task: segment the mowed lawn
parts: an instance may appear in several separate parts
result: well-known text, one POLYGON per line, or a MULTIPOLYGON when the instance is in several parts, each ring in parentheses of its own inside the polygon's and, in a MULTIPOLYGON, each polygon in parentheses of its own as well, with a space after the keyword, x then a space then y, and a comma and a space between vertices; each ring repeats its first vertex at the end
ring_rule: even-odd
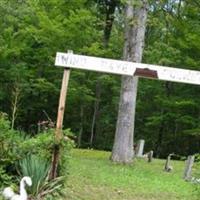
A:
POLYGON ((174 169, 171 173, 168 173, 163 171, 165 160, 154 159, 152 163, 148 163, 145 159, 136 159, 132 165, 124 165, 114 164, 109 160, 110 152, 90 150, 82 150, 74 149, 72 152, 72 158, 70 159, 69 170, 69 174, 67 182, 66 195, 65 199, 70 200, 147 200, 200 200, 200 187, 194 184, 192 184, 183 180, 184 162, 180 161, 172 161, 171 163, 174 169))

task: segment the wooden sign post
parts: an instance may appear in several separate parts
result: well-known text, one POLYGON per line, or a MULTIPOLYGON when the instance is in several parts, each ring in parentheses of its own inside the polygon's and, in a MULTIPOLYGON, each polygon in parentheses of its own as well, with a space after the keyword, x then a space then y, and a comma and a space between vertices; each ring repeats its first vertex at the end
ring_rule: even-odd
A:
POLYGON ((57 143, 58 142, 61 140, 62 136, 62 130, 63 122, 65 107, 66 97, 67 93, 68 85, 70 74, 70 69, 65 68, 63 74, 62 84, 60 94, 59 104, 57 116, 56 131, 55 138, 57 143))
MULTIPOLYGON (((63 136, 62 131, 63 122, 65 107, 66 98, 67 94, 68 85, 70 74, 70 68, 65 68, 63 73, 63 77, 62 82, 60 93, 59 103, 58 107, 57 120, 55 134, 55 142, 52 157, 52 161, 50 174, 49 178, 52 179, 54 179, 57 175, 57 169, 59 160, 60 144, 61 140, 63 136)), ((69 54, 73 52, 72 51, 68 51, 69 54)))
POLYGON ((146 64, 136 63, 126 61, 122 61, 95 57, 79 55, 73 54, 72 51, 68 51, 68 53, 62 53, 58 52, 56 56, 55 65, 57 66, 61 66, 69 69, 64 69, 63 79, 62 83, 62 87, 60 93, 60 99, 59 103, 57 121, 55 135, 55 146, 52 158, 52 164, 50 176, 51 179, 55 178, 56 176, 57 169, 59 157, 59 145, 62 138, 62 129, 65 106, 65 103, 70 72, 70 68, 76 68, 81 69, 101 72, 122 75, 133 76, 137 76, 161 80, 178 82, 192 84, 200 85, 200 71, 189 70, 169 67, 146 64))

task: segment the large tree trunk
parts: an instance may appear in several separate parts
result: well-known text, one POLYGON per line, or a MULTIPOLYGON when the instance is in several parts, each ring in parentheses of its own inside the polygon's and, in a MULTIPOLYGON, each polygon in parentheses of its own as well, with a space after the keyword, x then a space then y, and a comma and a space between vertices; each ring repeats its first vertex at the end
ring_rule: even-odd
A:
MULTIPOLYGON (((137 89, 138 77, 133 77, 123 76, 122 78, 120 100, 119 107, 117 124, 114 143, 111 159, 115 162, 128 163, 132 162, 133 156, 134 155, 133 148, 134 124, 137 89)), ((145 31, 147 15, 147 0, 128 0, 125 9, 125 39, 124 50, 123 55, 125 60, 136 62, 141 62, 144 44, 145 31)))

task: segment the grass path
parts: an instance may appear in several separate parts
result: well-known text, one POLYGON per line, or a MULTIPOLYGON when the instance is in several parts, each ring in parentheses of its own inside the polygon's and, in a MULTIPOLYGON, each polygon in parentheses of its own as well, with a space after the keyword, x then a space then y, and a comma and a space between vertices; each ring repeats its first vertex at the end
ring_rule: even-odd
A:
POLYGON ((70 161, 69 177, 67 182, 66 195, 66 200, 140 200, 198 200, 198 187, 183 180, 182 178, 184 167, 184 162, 172 161, 174 169, 172 173, 167 173, 163 171, 165 160, 154 160, 151 164, 142 159, 135 160, 133 164, 128 166, 124 165, 119 165, 111 163, 109 160, 110 153, 108 152, 89 150, 78 150, 74 149, 72 153, 72 158, 70 161))

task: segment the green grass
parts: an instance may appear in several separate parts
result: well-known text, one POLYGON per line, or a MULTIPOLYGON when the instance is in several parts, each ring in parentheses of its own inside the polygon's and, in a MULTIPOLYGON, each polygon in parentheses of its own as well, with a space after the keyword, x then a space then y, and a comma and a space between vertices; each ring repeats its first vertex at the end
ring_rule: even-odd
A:
POLYGON ((164 172, 163 169, 165 160, 159 160, 155 159, 151 164, 142 159, 136 159, 133 164, 128 166, 124 165, 114 164, 109 160, 110 153, 108 152, 89 150, 79 150, 75 149, 72 153, 72 157, 70 163, 69 176, 67 181, 66 198, 64 199, 73 200, 145 200, 194 200, 198 200, 200 195, 196 185, 186 182, 182 179, 184 168, 184 162, 178 161, 172 161, 171 163, 174 169, 171 173, 164 172))

